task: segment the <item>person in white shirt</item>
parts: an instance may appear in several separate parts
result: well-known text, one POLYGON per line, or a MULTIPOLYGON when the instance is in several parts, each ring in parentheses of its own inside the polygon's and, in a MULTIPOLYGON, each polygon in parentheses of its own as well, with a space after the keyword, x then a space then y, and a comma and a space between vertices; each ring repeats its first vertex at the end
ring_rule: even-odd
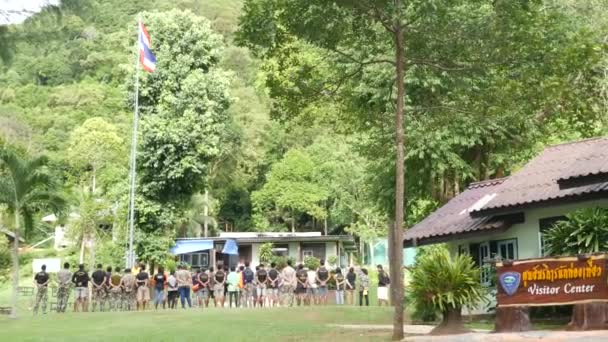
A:
POLYGON ((177 280, 175 276, 175 271, 172 271, 169 276, 167 281, 168 287, 167 291, 168 295, 168 304, 169 308, 173 309, 177 307, 177 301, 178 291, 177 280))
POLYGON ((307 272, 307 297, 308 305, 312 305, 314 303, 315 305, 319 304, 317 286, 317 275, 315 271, 315 270, 308 269, 307 272))

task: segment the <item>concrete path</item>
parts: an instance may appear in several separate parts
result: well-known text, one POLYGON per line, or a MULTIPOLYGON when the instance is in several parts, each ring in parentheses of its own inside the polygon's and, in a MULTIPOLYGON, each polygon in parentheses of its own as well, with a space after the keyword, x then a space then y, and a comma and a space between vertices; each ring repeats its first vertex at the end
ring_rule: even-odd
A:
POLYGON ((403 341, 422 342, 433 342, 437 341, 448 342, 470 342, 474 341, 485 342, 510 342, 531 341, 554 342, 604 342, 608 341, 608 331, 590 331, 580 332, 558 331, 532 331, 520 333, 502 333, 498 334, 488 333, 481 333, 477 332, 459 335, 433 336, 422 336, 424 335, 406 337, 403 341))
MULTIPOLYGON (((608 330, 578 332, 562 331, 534 331, 515 333, 505 333, 495 334, 485 330, 475 330, 471 333, 456 335, 428 336, 427 334, 435 327, 431 325, 404 325, 404 331, 407 336, 403 341, 422 342, 472 342, 476 341, 483 342, 508 342, 531 341, 554 342, 608 342, 608 330)), ((392 325, 328 325, 335 328, 367 330, 392 330, 392 325)))

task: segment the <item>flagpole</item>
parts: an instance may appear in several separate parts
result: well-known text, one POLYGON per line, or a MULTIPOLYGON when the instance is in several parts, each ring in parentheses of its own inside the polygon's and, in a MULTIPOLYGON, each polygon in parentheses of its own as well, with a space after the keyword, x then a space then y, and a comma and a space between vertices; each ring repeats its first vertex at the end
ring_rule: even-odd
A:
MULTIPOLYGON (((134 223, 135 201, 136 173, 137 138, 139 115, 139 106, 138 102, 139 92, 140 63, 139 56, 139 46, 138 48, 138 52, 136 56, 136 78, 135 83, 134 106, 133 126, 131 150, 130 161, 130 181, 129 204, 129 238, 128 253, 126 263, 127 268, 133 267, 135 262, 133 245, 134 235, 134 223)), ((138 45, 140 44, 139 40, 141 35, 141 15, 138 15, 138 32, 137 39, 138 45)))

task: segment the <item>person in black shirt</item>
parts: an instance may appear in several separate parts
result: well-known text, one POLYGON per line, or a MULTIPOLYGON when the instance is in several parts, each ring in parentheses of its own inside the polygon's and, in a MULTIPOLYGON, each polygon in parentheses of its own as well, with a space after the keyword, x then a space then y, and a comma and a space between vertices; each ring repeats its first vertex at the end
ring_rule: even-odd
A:
POLYGON ((335 299, 335 304, 338 305, 343 305, 344 303, 345 278, 340 268, 338 267, 335 271, 334 279, 336 284, 335 299))
POLYGON ((224 291, 224 285, 226 281, 226 275, 222 268, 222 265, 218 265, 217 270, 214 275, 213 280, 214 278, 214 302, 216 307, 219 303, 219 307, 223 308, 225 300, 224 291))
POLYGON ((148 303, 150 299, 150 291, 148 287, 149 276, 145 269, 145 265, 141 264, 140 271, 136 276, 137 296, 137 310, 141 309, 145 310, 148 303))
POLYGON ((348 272, 346 275, 346 279, 345 286, 347 302, 348 305, 354 305, 354 294, 356 286, 356 274, 353 267, 350 267, 348 272))
POLYGON ((97 269, 93 272, 91 276, 92 280, 92 312, 95 312, 98 304, 101 312, 103 309, 105 298, 105 292, 106 274, 103 270, 101 264, 97 264, 97 269))
POLYGON ((265 268, 264 263, 258 266, 256 274, 256 283, 257 289, 256 289, 258 305, 260 307, 264 307, 264 300, 267 295, 267 283, 268 273, 265 268))
POLYGON ((320 266, 316 273, 316 281, 318 285, 318 289, 317 292, 319 296, 319 303, 327 306, 328 294, 328 288, 327 284, 329 280, 330 275, 328 270, 325 266, 325 261, 320 259, 320 266))
POLYGON ((162 266, 158 268, 158 272, 154 275, 155 299, 154 301, 155 307, 155 309, 159 309, 158 308, 159 303, 162 303, 163 309, 165 309, 165 303, 163 298, 164 292, 165 283, 167 280, 164 273, 164 269, 162 266))
POLYGON ((111 285, 110 285, 112 273, 112 268, 113 267, 109 266, 106 269, 106 281, 104 285, 105 291, 105 298, 104 303, 109 305, 108 306, 108 310, 110 310, 110 301, 111 295, 110 293, 111 285))
POLYGON ((198 281, 200 285, 199 293, 203 300, 206 308, 207 306, 208 308, 210 293, 210 277, 206 270, 204 268, 201 273, 199 273, 198 277, 198 281))
POLYGON ((390 306, 389 305, 388 287, 390 283, 390 279, 387 273, 383 269, 382 265, 377 265, 378 277, 378 286, 377 293, 378 303, 381 307, 384 302, 386 306, 390 306))
POLYGON ((78 312, 78 305, 80 304, 82 312, 86 312, 88 309, 88 300, 87 302, 88 294, 88 283, 90 280, 88 273, 84 269, 84 264, 80 264, 78 271, 74 273, 72 277, 72 281, 75 286, 75 293, 74 312, 78 312))
POLYGON ((307 273, 302 264, 297 265, 296 278, 297 282, 295 291, 296 299, 298 306, 303 306, 306 298, 307 286, 307 280, 308 278, 307 273))
POLYGON ((267 294, 269 301, 269 306, 274 306, 278 305, 279 301, 280 274, 276 267, 276 262, 271 262, 271 268, 268 272, 268 285, 267 294))
POLYGON ((39 306, 41 305, 43 314, 46 314, 47 303, 48 283, 50 282, 50 278, 48 273, 46 273, 46 265, 41 265, 41 271, 36 274, 34 278, 34 283, 37 289, 36 301, 34 308, 34 314, 37 314, 39 306))

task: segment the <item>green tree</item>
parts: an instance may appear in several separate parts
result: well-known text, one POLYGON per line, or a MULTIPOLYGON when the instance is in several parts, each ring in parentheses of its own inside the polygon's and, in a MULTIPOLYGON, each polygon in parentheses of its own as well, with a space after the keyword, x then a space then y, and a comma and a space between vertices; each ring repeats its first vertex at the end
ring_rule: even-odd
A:
POLYGON ((33 214, 43 207, 49 207, 58 212, 65 204, 65 200, 54 191, 54 183, 46 168, 47 160, 44 156, 32 159, 24 156, 14 149, 3 144, 0 148, 0 194, 0 203, 6 206, 8 212, 14 216, 14 241, 12 253, 12 303, 11 317, 17 318, 17 303, 19 276, 19 239, 22 228, 26 235, 32 228, 34 223, 33 214))
POLYGON ((95 252, 97 243, 100 237, 100 232, 99 228, 102 223, 106 224, 112 222, 112 216, 111 207, 104 198, 100 197, 98 192, 94 192, 86 187, 84 188, 77 188, 74 192, 74 205, 73 212, 78 216, 72 220, 69 226, 68 234, 76 241, 80 243, 79 263, 82 264, 85 260, 85 247, 88 242, 91 246, 91 265, 95 264, 95 252))
POLYGON ((222 49, 221 37, 213 32, 208 21, 189 12, 175 10, 161 13, 144 13, 143 17, 149 31, 153 37, 152 46, 158 60, 156 72, 142 76, 140 90, 140 105, 142 117, 142 135, 138 158, 139 173, 142 189, 147 196, 161 202, 168 201, 187 201, 190 196, 203 188, 212 163, 219 155, 229 120, 226 112, 230 102, 228 93, 229 75, 218 66, 222 49))
POLYGON ((97 187, 97 181, 98 173, 102 171, 107 165, 119 162, 121 156, 124 156, 124 141, 119 135, 117 128, 103 119, 96 117, 87 120, 79 127, 74 130, 71 135, 68 151, 69 163, 76 167, 90 169, 91 179, 91 191, 95 194, 97 187))
MULTIPOLYGON (((277 223, 281 221, 290 221, 291 231, 295 232, 297 220, 300 214, 306 214, 318 217, 325 214, 325 210, 321 206, 328 196, 327 190, 315 182, 313 177, 314 165, 310 157, 304 152, 300 150, 290 150, 280 162, 274 164, 267 177, 267 181, 262 188, 252 194, 252 198, 254 209, 254 215, 262 215, 264 219, 277 223)), ((258 223, 258 229, 264 229, 268 227, 258 223)))
POLYGON ((448 250, 442 245, 429 247, 422 256, 418 258, 411 273, 410 292, 416 306, 422 306, 431 307, 443 315, 443 321, 432 331, 435 333, 465 331, 461 313, 463 307, 474 307, 485 299, 484 289, 479 281, 480 272, 469 255, 461 255, 451 258, 448 250))

